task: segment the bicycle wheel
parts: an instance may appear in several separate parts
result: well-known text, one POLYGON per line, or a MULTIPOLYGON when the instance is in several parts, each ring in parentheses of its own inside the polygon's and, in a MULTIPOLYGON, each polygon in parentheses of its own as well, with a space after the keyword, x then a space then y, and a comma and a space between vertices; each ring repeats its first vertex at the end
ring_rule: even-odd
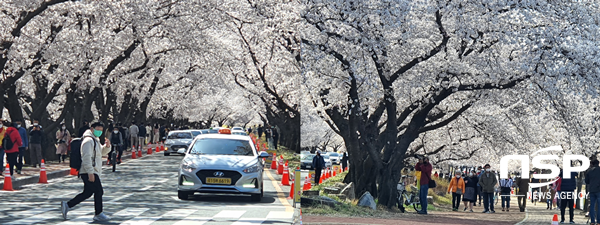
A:
POLYGON ((422 210, 421 204, 420 203, 420 199, 418 197, 414 197, 413 195, 411 202, 412 205, 414 209, 418 212, 422 210))
POLYGON ((405 212, 404 201, 404 197, 403 193, 400 193, 398 198, 397 199, 398 209, 403 213, 405 212))

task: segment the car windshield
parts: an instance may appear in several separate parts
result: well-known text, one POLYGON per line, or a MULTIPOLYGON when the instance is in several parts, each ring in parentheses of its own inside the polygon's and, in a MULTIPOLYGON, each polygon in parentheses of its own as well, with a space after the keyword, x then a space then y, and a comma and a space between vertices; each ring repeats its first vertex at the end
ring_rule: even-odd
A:
POLYGON ((330 153, 329 156, 339 156, 339 154, 337 153, 330 153))
POLYGON ((218 130, 216 129, 210 129, 209 132, 209 133, 213 134, 211 133, 218 133, 218 130))
POLYGON ((312 160, 312 157, 313 159, 315 155, 306 155, 300 160, 312 160))
POLYGON ((178 133, 173 133, 169 134, 168 139, 192 139, 192 134, 188 132, 176 132, 178 133))
POLYGON ((200 131, 191 131, 191 132, 194 137, 199 135, 203 133, 200 131))
POLYGON ((250 142, 246 140, 220 139, 210 138, 204 138, 196 141, 191 149, 190 154, 213 155, 231 155, 252 156, 254 155, 252 147, 250 142))

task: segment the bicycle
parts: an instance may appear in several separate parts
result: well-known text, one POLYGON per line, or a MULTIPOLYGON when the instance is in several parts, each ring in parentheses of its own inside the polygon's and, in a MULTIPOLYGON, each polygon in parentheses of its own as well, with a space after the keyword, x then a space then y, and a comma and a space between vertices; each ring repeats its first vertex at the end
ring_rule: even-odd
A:
MULTIPOLYGON (((403 214, 405 211, 405 206, 413 207, 417 212, 421 211, 421 206, 419 197, 417 192, 416 191, 406 191, 406 183, 404 180, 405 176, 403 176, 401 180, 397 185, 397 191, 398 195, 397 200, 397 204, 399 209, 403 214)), ((416 190, 416 186, 411 186, 411 190, 416 190)))

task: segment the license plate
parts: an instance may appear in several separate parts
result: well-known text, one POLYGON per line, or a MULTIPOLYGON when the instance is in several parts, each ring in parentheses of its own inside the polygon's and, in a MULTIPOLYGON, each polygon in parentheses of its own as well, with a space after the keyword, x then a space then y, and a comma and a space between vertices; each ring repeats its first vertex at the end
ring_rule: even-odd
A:
POLYGON ((307 168, 311 168, 311 166, 306 166, 307 168))
POLYGON ((231 184, 231 178, 206 178, 206 183, 209 184, 225 184, 227 185, 231 184))

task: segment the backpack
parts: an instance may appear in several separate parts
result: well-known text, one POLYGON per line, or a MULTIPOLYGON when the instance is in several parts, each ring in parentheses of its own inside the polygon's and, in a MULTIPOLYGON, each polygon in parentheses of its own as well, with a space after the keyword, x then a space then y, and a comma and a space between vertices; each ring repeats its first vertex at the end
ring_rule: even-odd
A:
POLYGON ((12 149, 14 147, 14 143, 10 137, 10 133, 6 132, 3 139, 2 143, 2 147, 6 150, 12 149))
MULTIPOLYGON (((84 137, 80 138, 74 138, 71 142, 70 164, 70 167, 76 169, 76 170, 80 170, 82 163, 81 148, 82 142, 84 137)), ((96 141, 94 141, 94 151, 96 147, 96 141)))

